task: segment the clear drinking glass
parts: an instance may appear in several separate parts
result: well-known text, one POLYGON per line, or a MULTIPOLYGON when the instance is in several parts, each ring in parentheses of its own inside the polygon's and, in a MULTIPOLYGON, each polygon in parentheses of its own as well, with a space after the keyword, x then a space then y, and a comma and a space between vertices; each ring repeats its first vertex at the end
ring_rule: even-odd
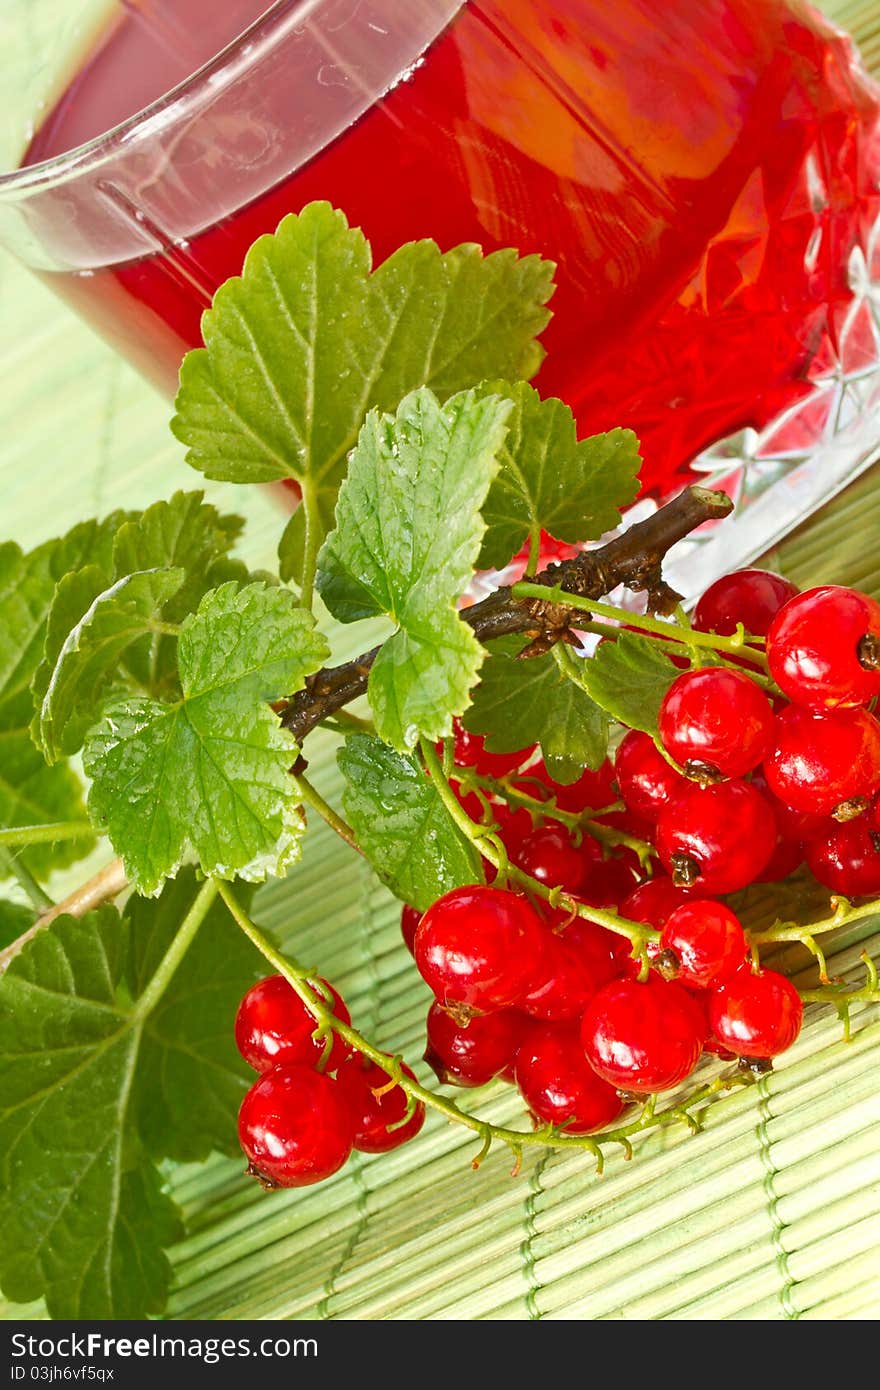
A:
POLYGON ((414 236, 542 253, 559 265, 546 357, 537 385, 571 404, 583 433, 627 424, 639 433, 644 458, 642 510, 696 479, 730 490, 738 504, 736 524, 698 536, 673 555, 674 584, 698 592, 717 573, 754 557, 880 455, 880 93, 863 72, 848 38, 801 0, 493 0, 155 0, 7 0, 0 30, 5 103, 0 132, 7 175, 0 177, 0 240, 170 395, 184 351, 199 343, 199 320, 219 283, 239 271, 249 243, 310 200, 325 197, 365 230, 378 260, 414 236))

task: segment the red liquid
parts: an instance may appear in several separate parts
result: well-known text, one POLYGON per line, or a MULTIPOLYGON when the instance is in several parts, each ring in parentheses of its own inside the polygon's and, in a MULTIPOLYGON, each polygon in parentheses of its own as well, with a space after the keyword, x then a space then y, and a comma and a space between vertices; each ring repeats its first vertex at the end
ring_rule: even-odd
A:
MULTIPOLYGON (((575 407, 582 434, 627 424, 641 435, 646 488, 664 493, 687 476, 687 465, 702 447, 746 425, 761 427, 806 391, 807 371, 838 351, 841 324, 852 299, 846 274, 850 254, 879 217, 880 115, 876 90, 854 71, 850 47, 815 12, 793 0, 470 0, 410 79, 397 85, 311 162, 250 205, 191 239, 186 248, 81 275, 47 273, 48 282, 170 393, 183 352, 199 343, 199 319, 215 287, 239 269, 250 242, 313 199, 329 199, 369 236, 377 261, 411 238, 433 237, 444 250, 465 241, 544 254, 559 263, 553 320, 543 339, 549 355, 537 384, 575 407)), ((166 48, 146 53, 137 24, 126 18, 79 74, 28 150, 27 163, 48 157, 105 128, 171 84, 193 65, 166 48)), ((264 8, 257 0, 189 0, 187 29, 223 10, 214 27, 234 31, 264 8)), ((216 39, 201 30, 205 57, 216 39)))

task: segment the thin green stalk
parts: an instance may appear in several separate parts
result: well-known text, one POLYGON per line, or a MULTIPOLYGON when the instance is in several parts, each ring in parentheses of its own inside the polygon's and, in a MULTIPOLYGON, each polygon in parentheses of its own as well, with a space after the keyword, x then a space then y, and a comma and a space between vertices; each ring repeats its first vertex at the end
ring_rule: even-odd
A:
POLYGON ((530 579, 537 573, 540 562, 541 540, 541 526, 536 522, 530 527, 529 538, 529 551, 525 574, 526 578, 530 579))
POLYGON ((794 941, 803 942, 807 936, 816 936, 872 916, 880 916, 880 899, 873 899, 854 907, 848 900, 841 897, 832 897, 833 911, 829 916, 816 922, 801 925, 780 920, 775 923, 769 928, 750 932, 751 939, 760 944, 775 942, 794 941))
POLYGON ((700 1127, 689 1112, 722 1090, 748 1083, 748 1079, 737 1075, 722 1077, 699 1088, 686 1101, 657 1114, 650 1101, 632 1121, 594 1136, 570 1135, 549 1125, 533 1131, 523 1131, 493 1125, 464 1112, 453 1102, 413 1081, 403 1070, 401 1058, 381 1051, 350 1026, 334 1015, 322 995, 310 981, 314 978, 303 966, 281 954, 254 923, 239 902, 230 883, 219 881, 216 888, 235 922, 272 968, 284 977, 316 1019, 316 1032, 335 1032, 357 1051, 375 1063, 395 1081, 413 1102, 419 1102, 474 1132, 482 1142, 482 1147, 472 1166, 477 1167, 494 1141, 505 1142, 519 1160, 523 1147, 536 1146, 587 1151, 595 1156, 600 1172, 604 1161, 601 1144, 621 1144, 627 1154, 631 1153, 630 1137, 647 1130, 683 1120, 693 1128, 700 1127))
POLYGON ((217 895, 218 885, 216 880, 209 879, 204 882, 165 955, 154 973, 132 1012, 132 1020, 143 1021, 153 1012, 161 998, 194 939, 217 895))
POLYGON ((304 525, 303 560, 300 603, 309 610, 313 608, 317 558, 321 540, 320 516, 315 488, 311 482, 306 482, 301 485, 302 491, 302 499, 300 504, 303 509, 304 525))
POLYGON ((659 932, 642 924, 624 919, 615 913, 588 905, 555 888, 550 888, 509 862, 499 847, 497 837, 471 821, 456 797, 446 777, 432 744, 423 738, 420 745, 427 771, 453 821, 485 858, 525 891, 548 902, 551 907, 582 917, 628 938, 639 951, 643 953, 649 942, 659 940, 659 932))
POLYGON ((336 732, 345 733, 360 732, 376 736, 375 725, 371 720, 353 715, 348 710, 340 709, 322 721, 322 727, 336 732))
POLYGON ((61 822, 0 829, 0 846, 13 847, 22 847, 30 845, 74 840, 88 837, 94 832, 90 823, 79 821, 65 821, 61 822))
POLYGON ((301 774, 295 774, 294 779, 295 788, 304 803, 316 811, 333 831, 358 853, 363 853, 359 845, 354 831, 321 795, 310 781, 301 774))
POLYGON ((15 878, 37 912, 41 914, 54 906, 52 899, 37 882, 19 858, 0 844, 0 864, 5 870, 5 875, 15 878))
POLYGON ((535 599, 618 621, 676 643, 707 648, 734 655, 744 655, 769 672, 765 653, 752 643, 763 645, 764 639, 748 635, 741 624, 734 635, 727 637, 695 630, 682 631, 676 624, 632 612, 614 605, 572 594, 557 586, 547 586, 526 582, 519 582, 512 587, 511 593, 514 598, 535 599))
POLYGON ((165 635, 173 637, 179 637, 181 632, 181 626, 176 624, 169 623, 158 619, 152 619, 146 625, 148 630, 158 635, 165 635))

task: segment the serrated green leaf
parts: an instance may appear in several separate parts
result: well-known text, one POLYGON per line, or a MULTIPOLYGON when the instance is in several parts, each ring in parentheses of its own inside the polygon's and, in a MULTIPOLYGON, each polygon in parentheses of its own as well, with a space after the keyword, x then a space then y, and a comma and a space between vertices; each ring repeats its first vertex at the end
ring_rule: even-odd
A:
MULTIPOLYGON (((371 250, 362 233, 327 203, 315 203, 284 219, 274 234, 262 237, 249 249, 242 275, 222 285, 201 324, 205 345, 185 357, 172 430, 188 448, 187 461, 207 477, 242 482, 264 482, 292 478, 310 487, 321 515, 330 518, 347 459, 370 409, 393 410, 410 390, 429 384, 443 399, 490 376, 532 377, 544 356, 535 339, 548 323, 553 266, 535 256, 520 258, 511 250, 484 256, 476 245, 463 245, 443 255, 432 241, 404 245, 371 274, 371 250)), ((296 554, 295 537, 285 542, 286 569, 296 554)))
POLYGON ((106 908, 78 920, 63 916, 38 934, 10 964, 0 983, 0 1280, 7 1298, 25 1302, 45 1295, 51 1316, 68 1319, 141 1317, 162 1311, 170 1278, 170 1267, 163 1251, 181 1232, 175 1208, 163 1193, 157 1170, 143 1160, 129 1111, 142 1031, 131 1014, 120 1007, 117 993, 125 962, 125 942, 118 913, 106 908))
MULTIPOLYGON (((62 821, 85 821, 86 815, 80 779, 64 762, 49 768, 40 752, 34 747, 28 727, 32 710, 31 694, 24 689, 0 703, 0 828, 46 824, 62 821)), ((76 862, 90 852, 94 845, 94 839, 85 837, 81 839, 29 846, 17 852, 25 867, 39 878, 76 862)), ((6 877, 0 864, 0 880, 6 877)))
MULTIPOLYGON (((232 920, 224 904, 218 898, 210 908, 196 938, 156 1008, 145 1022, 133 1100, 144 1145, 154 1157, 189 1161, 204 1160, 212 1150, 235 1156, 238 1152, 236 1114, 254 1075, 235 1048, 234 1019, 244 992, 266 972, 265 962, 232 920)), ((184 868, 155 901, 132 896, 124 914, 131 928, 130 951, 126 975, 132 998, 139 998, 168 950, 200 887, 192 870, 184 868)), ((235 892, 245 906, 251 891, 243 884, 235 892)))
POLYGON ((0 899, 0 950, 11 944, 34 923, 34 912, 32 908, 6 900, 0 899))
POLYGON ((464 711, 484 654, 471 629, 461 619, 454 606, 471 577, 483 530, 480 508, 495 471, 510 404, 490 397, 478 402, 473 391, 459 394, 442 407, 425 387, 404 399, 395 418, 372 414, 363 428, 337 508, 337 526, 320 552, 318 586, 327 608, 343 622, 385 613, 400 629, 384 644, 369 676, 368 695, 380 737, 399 750, 412 749, 420 735, 434 739, 450 734, 453 716, 464 711))
POLYGON ((503 569, 519 551, 534 528, 546 530, 557 539, 571 543, 596 539, 619 524, 621 512, 638 494, 638 473, 642 463, 637 436, 629 429, 617 429, 578 441, 572 409, 556 398, 543 399, 525 383, 492 382, 481 387, 481 392, 509 398, 514 403, 500 465, 482 512, 487 526, 479 561, 480 567, 503 569))
POLYGON ((184 870, 155 902, 132 897, 122 917, 108 907, 76 921, 63 916, 28 943, 0 981, 0 1281, 8 1298, 27 1300, 44 1295, 55 1318, 141 1318, 162 1310, 171 1271, 163 1249, 181 1234, 176 1211, 162 1191, 155 1160, 204 1158, 212 1149, 236 1154, 236 1113, 252 1076, 235 1049, 232 1027, 241 994, 263 971, 261 959, 216 899, 159 998, 145 1009, 145 994, 202 888, 192 870, 184 870))
POLYGON ((101 521, 94 520, 79 524, 61 538, 48 541, 25 555, 13 541, 0 545, 0 699, 12 696, 28 686, 42 656, 47 620, 58 581, 68 572, 89 563, 110 572, 110 557, 115 534, 131 513, 116 511, 101 521))
POLYGON ((342 796, 345 811, 360 846, 380 880, 403 901, 424 912, 440 895, 457 886, 484 881, 480 857, 472 843, 459 830, 416 757, 395 752, 380 740, 369 735, 354 734, 338 752, 338 762, 347 784, 342 796))
POLYGON ((518 660, 517 656, 526 644, 526 639, 515 637, 494 642, 463 722, 467 730, 484 736, 488 752, 514 752, 540 742, 542 756, 553 779, 565 785, 575 781, 586 768, 600 768, 607 751, 609 721, 607 715, 579 686, 562 675, 552 655, 518 660))
POLYGON ((666 656, 659 652, 652 639, 621 631, 614 640, 601 642, 593 657, 582 662, 583 684, 594 700, 616 720, 626 726, 657 736, 660 705, 667 691, 680 672, 666 656))
POLYGON ((108 708, 100 725, 89 734, 82 758, 92 781, 88 806, 94 822, 105 829, 139 891, 150 895, 193 853, 206 874, 260 881, 270 874, 282 874, 298 855, 302 816, 293 799, 288 771, 299 750, 266 702, 297 691, 330 654, 309 613, 295 605, 288 591, 255 584, 240 589, 232 582, 208 593, 182 628, 177 648, 183 697, 171 705, 148 699, 127 700, 108 708))
MULTIPOLYGON (((49 764, 78 751, 89 727, 94 723, 104 694, 119 677, 119 662, 129 647, 151 631, 152 625, 161 620, 163 607, 182 585, 186 574, 181 568, 152 570, 127 575, 98 594, 62 643, 53 662, 47 660, 38 674, 40 687, 49 671, 32 730, 49 764)), ((100 571, 90 569, 71 576, 71 588, 79 588, 78 598, 100 571)), ((62 609, 57 602, 50 616, 50 629, 62 609)), ((64 583, 58 588, 62 601, 68 587, 64 583)))

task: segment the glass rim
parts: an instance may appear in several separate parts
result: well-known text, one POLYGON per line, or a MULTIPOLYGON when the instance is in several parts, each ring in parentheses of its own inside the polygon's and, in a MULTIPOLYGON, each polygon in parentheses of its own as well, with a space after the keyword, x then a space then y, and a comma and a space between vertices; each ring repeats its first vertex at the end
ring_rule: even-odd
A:
POLYGON ((238 65, 235 60, 250 58, 253 43, 271 40, 277 30, 293 17, 300 23, 326 4, 326 0, 272 0, 265 10, 228 44, 181 81, 146 106, 92 139, 50 158, 0 173, 0 197, 30 193, 63 183, 87 169, 93 169, 112 157, 124 146, 130 145, 170 124, 180 105, 208 86, 213 96, 229 85, 237 75, 238 65), (242 51, 247 44, 247 54, 242 51))

